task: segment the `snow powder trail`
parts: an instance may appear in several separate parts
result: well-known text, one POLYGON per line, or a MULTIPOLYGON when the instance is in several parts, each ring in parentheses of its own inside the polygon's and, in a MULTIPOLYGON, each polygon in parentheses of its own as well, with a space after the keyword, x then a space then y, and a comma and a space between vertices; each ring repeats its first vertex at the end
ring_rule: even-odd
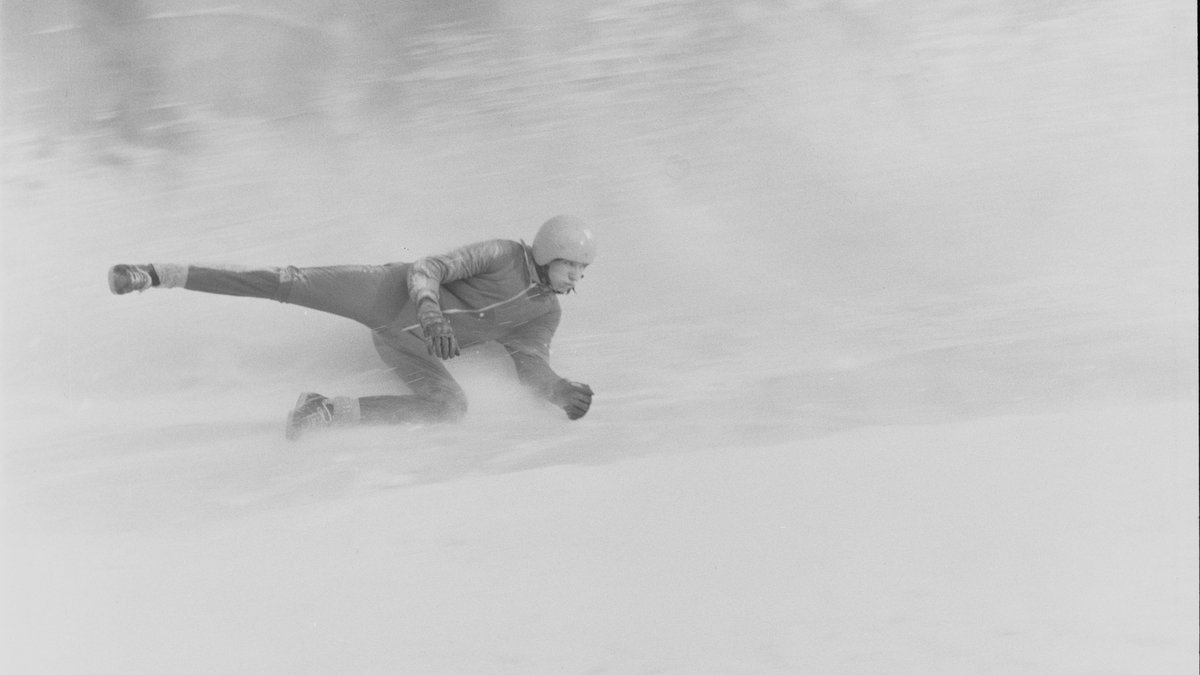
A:
POLYGON ((144 150, 117 166, 95 153, 106 139, 38 125, 38 115, 6 118, 3 193, 3 672, 522 673, 1195 673, 1197 662, 1197 395, 1194 5, 1110 1, 1040 8, 980 8, 961 3, 736 4, 737 59, 673 52, 689 35, 669 13, 612 14, 570 59, 532 38, 516 79, 479 94, 487 110, 430 101, 360 118, 348 130, 326 119, 242 119, 193 106, 194 146, 185 152, 144 150), (282 420, 300 390, 359 395, 397 391, 359 325, 276 303, 165 290, 114 298, 104 284, 109 264, 146 261, 313 265, 404 260, 488 237, 524 238, 556 211, 576 211, 597 223, 601 253, 576 294, 566 298, 552 365, 597 391, 593 410, 577 423, 523 393, 498 349, 476 349, 449 364, 471 399, 467 420, 454 426, 357 429, 286 443, 282 420), (638 39, 665 51, 666 74, 642 66, 638 39))

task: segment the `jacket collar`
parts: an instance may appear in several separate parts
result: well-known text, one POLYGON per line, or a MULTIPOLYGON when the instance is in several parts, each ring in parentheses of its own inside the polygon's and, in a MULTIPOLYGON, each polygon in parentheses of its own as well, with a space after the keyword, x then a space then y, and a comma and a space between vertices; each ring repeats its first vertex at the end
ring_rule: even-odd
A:
POLYGON ((536 263, 533 257, 532 250, 530 246, 526 244, 524 240, 519 240, 523 249, 526 263, 528 278, 532 287, 544 292, 553 293, 553 289, 542 278, 538 271, 536 263))

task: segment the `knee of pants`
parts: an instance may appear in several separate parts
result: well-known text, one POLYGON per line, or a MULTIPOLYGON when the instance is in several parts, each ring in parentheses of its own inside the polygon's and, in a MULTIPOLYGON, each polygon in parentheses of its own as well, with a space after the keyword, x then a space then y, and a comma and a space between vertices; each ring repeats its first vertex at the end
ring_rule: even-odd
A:
POLYGON ((428 397, 434 403, 437 417, 444 421, 455 422, 461 421, 466 415, 468 408, 468 402, 464 393, 460 390, 457 391, 448 391, 428 397))
POLYGON ((387 333, 376 331, 373 338, 377 351, 384 362, 389 365, 415 396, 428 403, 429 416, 442 420, 457 421, 465 416, 468 406, 465 394, 441 361, 429 355, 423 340, 409 332, 387 333))

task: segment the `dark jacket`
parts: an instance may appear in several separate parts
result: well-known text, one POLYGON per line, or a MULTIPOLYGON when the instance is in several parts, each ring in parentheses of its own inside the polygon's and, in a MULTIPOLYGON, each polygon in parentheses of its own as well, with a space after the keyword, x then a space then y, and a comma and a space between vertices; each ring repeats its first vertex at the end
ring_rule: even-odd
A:
POLYGON ((415 312, 423 300, 431 299, 437 302, 450 323, 460 344, 463 348, 489 341, 502 344, 513 359, 520 381, 546 395, 560 378, 549 366, 550 344, 561 317, 559 301, 554 291, 540 281, 530 248, 522 242, 495 239, 461 247, 444 254, 425 257, 413 262, 408 269, 407 282, 411 302, 406 310, 413 313, 413 328, 419 335, 420 329, 415 320, 415 312))

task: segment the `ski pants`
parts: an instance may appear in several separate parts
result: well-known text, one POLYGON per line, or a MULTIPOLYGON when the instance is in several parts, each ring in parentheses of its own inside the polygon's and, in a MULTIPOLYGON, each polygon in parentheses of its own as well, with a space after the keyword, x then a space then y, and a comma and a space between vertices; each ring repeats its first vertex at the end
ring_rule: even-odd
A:
MULTIPOLYGON (((184 289, 233 296, 271 299, 349 318, 370 328, 376 350, 384 362, 413 391, 412 395, 394 396, 374 396, 359 398, 362 421, 387 423, 456 421, 465 414, 467 407, 466 395, 440 360, 429 354, 418 329, 399 320, 401 312, 410 301, 407 282, 408 264, 393 263, 382 265, 352 265, 317 267, 271 267, 242 270, 199 266, 188 266, 184 289)), ((406 312, 411 318, 415 324, 415 312, 406 312)))

